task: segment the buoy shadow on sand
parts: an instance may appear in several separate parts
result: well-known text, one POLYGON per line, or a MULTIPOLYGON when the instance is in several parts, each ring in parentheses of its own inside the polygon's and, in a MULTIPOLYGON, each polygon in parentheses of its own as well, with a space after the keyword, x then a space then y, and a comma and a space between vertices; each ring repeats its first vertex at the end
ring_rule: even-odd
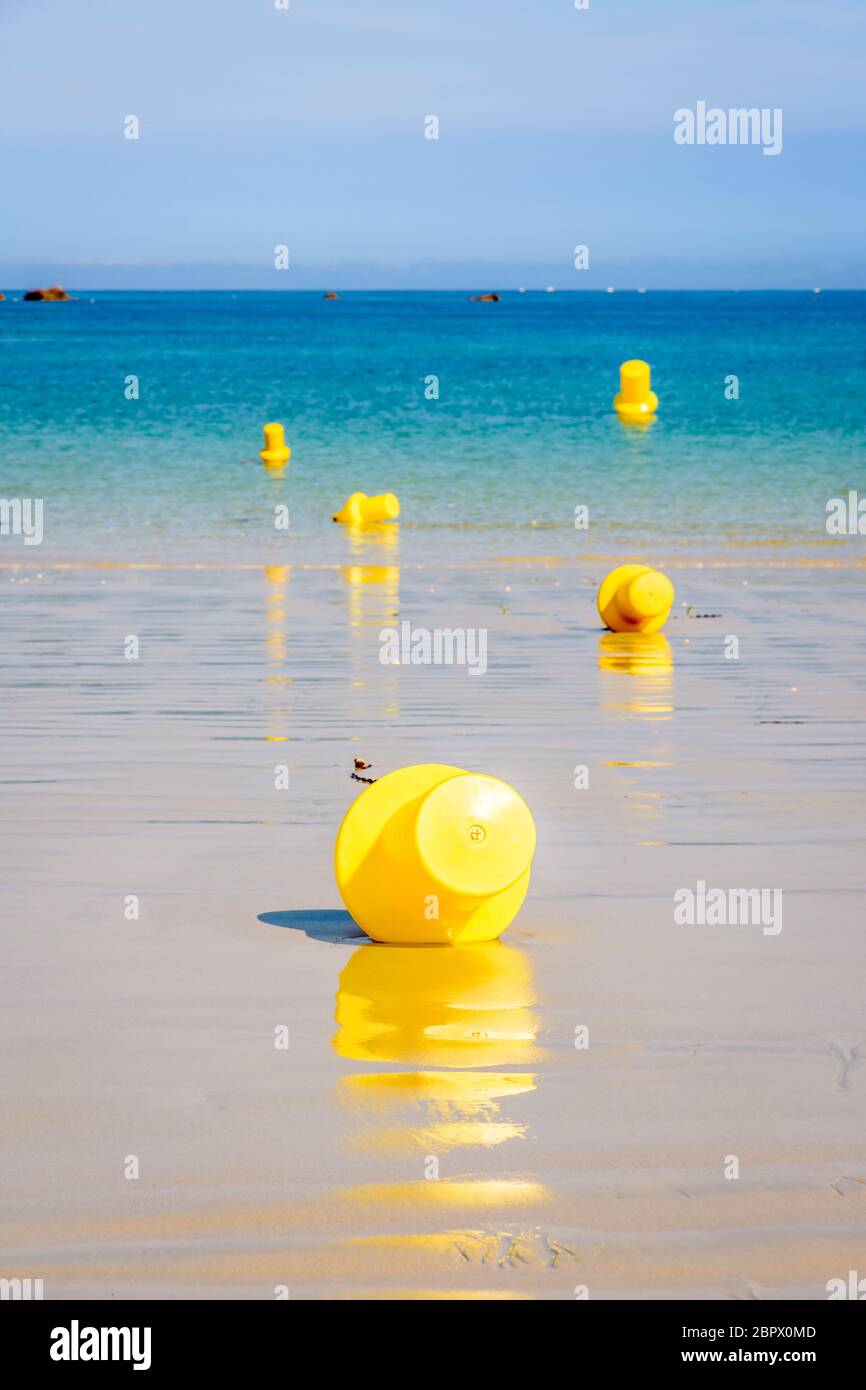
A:
POLYGON ((268 925, 303 931, 308 938, 333 944, 347 943, 369 939, 345 910, 321 910, 309 909, 266 912, 258 915, 257 920, 268 925))

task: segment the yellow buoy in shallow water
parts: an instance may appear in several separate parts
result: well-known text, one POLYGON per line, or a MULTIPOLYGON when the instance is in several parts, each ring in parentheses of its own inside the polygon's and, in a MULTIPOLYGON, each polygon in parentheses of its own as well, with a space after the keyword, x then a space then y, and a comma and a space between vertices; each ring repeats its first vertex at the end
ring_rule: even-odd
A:
POLYGON ((286 445, 285 440, 284 426, 278 422, 272 422, 264 425, 264 447, 260 452, 260 457, 265 465, 284 465, 291 456, 291 449, 286 445))
POLYGON ((461 944, 495 940, 513 919, 525 898, 537 836, 532 816, 523 798, 505 781, 446 765, 422 764, 393 771, 369 786, 353 803, 342 822, 335 845, 335 873, 342 900, 357 924, 376 941, 421 944, 461 944))
POLYGON ((653 416, 658 406, 658 397, 650 388, 650 365, 641 359, 630 359, 620 365, 620 390, 614 399, 614 406, 621 420, 629 423, 636 422, 645 422, 653 416))
POLYGON ((358 526, 397 519, 400 509, 398 498, 392 492, 370 497, 360 491, 351 495, 340 511, 333 516, 332 520, 353 526, 358 526))
POLYGON ((597 599, 599 615, 607 627, 616 632, 655 632, 663 626, 669 614, 675 595, 674 587, 668 577, 644 565, 631 564, 618 567, 608 574, 600 586, 597 599))

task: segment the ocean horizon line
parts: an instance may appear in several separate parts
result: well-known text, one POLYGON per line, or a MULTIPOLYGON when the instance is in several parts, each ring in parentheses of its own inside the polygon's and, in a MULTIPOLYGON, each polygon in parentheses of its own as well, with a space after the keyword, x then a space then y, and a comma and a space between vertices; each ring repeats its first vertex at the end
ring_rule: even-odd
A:
MULTIPOLYGON (((850 286, 787 286, 765 287, 715 286, 695 287, 649 286, 628 285, 607 287, 505 286, 479 282, 476 286, 439 287, 397 286, 341 287, 338 282, 326 282, 319 286, 270 287, 228 286, 107 286, 79 284, 70 281, 62 288, 84 294, 245 294, 304 295, 334 293, 358 296, 377 294, 437 295, 468 294, 475 292, 506 294, 608 295, 613 293, 695 295, 720 294, 764 295, 791 294, 866 294, 866 287, 850 286)), ((0 289, 4 294, 25 293, 37 286, 29 282, 19 285, 0 283, 0 289)))

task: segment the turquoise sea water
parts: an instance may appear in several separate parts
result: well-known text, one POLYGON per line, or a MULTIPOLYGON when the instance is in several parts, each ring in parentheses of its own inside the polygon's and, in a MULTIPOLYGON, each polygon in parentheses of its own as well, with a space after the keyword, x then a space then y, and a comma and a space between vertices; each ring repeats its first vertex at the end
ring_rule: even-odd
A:
POLYGON ((470 303, 465 293, 345 293, 334 303, 315 293, 87 293, 68 304, 24 304, 13 289, 0 306, 0 497, 43 497, 45 540, 38 550, 14 536, 0 537, 0 559, 235 563, 340 562, 351 542, 329 518, 352 490, 397 492, 402 506, 398 545, 400 561, 465 561, 510 555, 646 555, 736 559, 764 555, 847 563, 864 555, 864 537, 831 540, 825 529, 827 499, 857 489, 866 497, 866 292, 505 293, 499 304, 470 303), (620 363, 630 356, 649 360, 661 409, 649 431, 626 430, 611 410, 620 363), (268 475, 258 461, 262 423, 283 420, 294 456, 281 480, 268 475), (274 530, 274 505, 290 508, 289 533, 274 530), (589 507, 590 530, 574 529, 574 508, 589 507), (125 399, 126 377, 139 377, 140 399, 125 399), (425 378, 438 376, 439 400, 425 398, 425 378), (739 400, 725 399, 725 381, 739 378, 739 400))

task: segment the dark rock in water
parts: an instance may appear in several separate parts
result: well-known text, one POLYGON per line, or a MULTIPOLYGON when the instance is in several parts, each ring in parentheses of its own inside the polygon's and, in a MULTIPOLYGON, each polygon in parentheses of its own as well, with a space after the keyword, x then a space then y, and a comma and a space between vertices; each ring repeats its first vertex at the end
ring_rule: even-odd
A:
POLYGON ((501 297, 498 293, 485 293, 485 294, 470 296, 469 298, 470 302, 499 302, 501 297))
POLYGON ((37 289, 26 292, 23 296, 24 301, 52 301, 56 302, 61 301, 68 301, 70 298, 69 294, 59 285, 55 285, 47 289, 37 289))

